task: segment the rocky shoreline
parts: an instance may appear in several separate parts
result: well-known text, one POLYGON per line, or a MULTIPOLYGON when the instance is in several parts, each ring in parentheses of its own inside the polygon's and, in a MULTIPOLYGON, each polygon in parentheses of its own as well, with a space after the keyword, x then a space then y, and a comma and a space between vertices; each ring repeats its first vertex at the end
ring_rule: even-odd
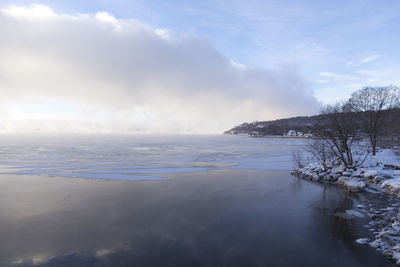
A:
POLYGON ((354 168, 346 168, 337 162, 332 163, 324 166, 318 163, 311 163, 301 168, 296 169, 291 173, 297 177, 315 182, 333 184, 341 187, 346 190, 351 194, 356 194, 361 201, 357 202, 353 209, 342 212, 336 212, 334 215, 343 219, 350 220, 358 218, 368 218, 367 223, 364 227, 371 233, 371 237, 361 237, 354 241, 361 245, 369 245, 377 250, 400 266, 400 161, 392 149, 381 150, 377 156, 371 157, 361 166, 354 168))

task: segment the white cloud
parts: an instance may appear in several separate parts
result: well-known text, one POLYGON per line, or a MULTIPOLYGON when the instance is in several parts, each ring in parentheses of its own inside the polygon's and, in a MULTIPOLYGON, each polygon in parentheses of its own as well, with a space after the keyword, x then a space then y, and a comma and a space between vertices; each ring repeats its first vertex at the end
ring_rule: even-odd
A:
POLYGON ((349 67, 360 67, 362 65, 370 63, 376 61, 382 57, 384 55, 378 54, 374 54, 376 55, 372 55, 359 59, 361 60, 354 61, 350 61, 346 62, 346 66, 349 67))
POLYGON ((247 67, 243 64, 237 62, 233 60, 230 61, 230 62, 232 66, 232 67, 236 68, 240 70, 245 70, 246 68, 247 67))
POLYGON ((29 7, 31 8, 26 8, 22 6, 9 6, 1 10, 4 15, 16 17, 39 18, 45 18, 52 17, 56 16, 56 13, 49 7, 42 5, 36 4, 34 4, 29 7))
POLYGON ((113 26, 115 30, 121 30, 121 26, 117 19, 111 14, 107 12, 98 12, 95 14, 95 18, 99 20, 100 22, 104 22, 105 24, 109 24, 113 26))
POLYGON ((356 73, 363 76, 378 76, 382 74, 382 71, 375 70, 371 70, 359 69, 360 70, 356 70, 356 73))
POLYGON ((338 74, 330 72, 320 72, 319 75, 320 76, 328 78, 334 78, 338 76, 338 74))
POLYGON ((167 29, 155 29, 154 32, 160 37, 167 40, 171 38, 172 32, 167 29))
POLYGON ((360 62, 361 63, 363 64, 372 62, 377 60, 382 56, 380 55, 372 55, 361 59, 360 62))
POLYGON ((347 99, 351 94, 353 92, 367 86, 384 86, 392 84, 396 85, 400 83, 397 70, 390 69, 357 69, 350 73, 319 72, 314 82, 324 85, 326 88, 318 92, 320 95, 320 99, 325 98, 325 103, 334 103, 335 101, 347 99))
POLYGON ((294 68, 286 66, 271 70, 248 68, 227 58, 218 51, 210 41, 202 37, 174 33, 166 29, 154 29, 133 19, 119 19, 106 12, 99 12, 95 14, 58 14, 47 6, 33 5, 29 7, 10 6, 0 9, 0 33, 2 37, 0 44, 0 101, 3 120, 0 124, 2 131, 49 129, 53 131, 152 132, 175 133, 219 133, 240 122, 306 114, 317 111, 319 105, 306 83, 294 68), (46 108, 39 111, 29 108, 31 103, 42 103, 46 108), (61 111, 57 108, 61 103, 69 103, 61 111), (13 111, 8 110, 11 104, 13 111))
POLYGON ((318 79, 321 83, 326 82, 348 81, 358 80, 357 79, 359 78, 357 76, 346 74, 342 74, 331 72, 322 72, 318 73, 318 76, 322 77, 322 79, 318 79))

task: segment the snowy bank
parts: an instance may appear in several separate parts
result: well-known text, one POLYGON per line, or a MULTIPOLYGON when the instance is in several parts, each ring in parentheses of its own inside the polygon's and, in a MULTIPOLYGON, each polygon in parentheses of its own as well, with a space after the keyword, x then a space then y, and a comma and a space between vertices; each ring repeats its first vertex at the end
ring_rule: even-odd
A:
POLYGON ((385 149, 378 151, 376 156, 370 155, 361 166, 350 168, 346 168, 342 165, 337 163, 323 164, 315 162, 294 170, 292 174, 300 178, 317 182, 337 185, 352 193, 362 194, 366 194, 363 199, 370 202, 363 205, 358 205, 355 210, 349 210, 345 212, 338 212, 333 215, 347 220, 352 219, 361 218, 362 214, 367 214, 369 218, 369 223, 365 226, 373 233, 374 239, 370 241, 370 239, 363 237, 354 241, 360 245, 367 244, 376 249, 389 258, 395 261, 400 267, 400 157, 397 156, 394 149, 385 149), (373 200, 379 198, 384 199, 380 207, 374 206, 373 200))
POLYGON ((369 156, 361 166, 354 168, 346 168, 342 165, 338 164, 331 164, 325 167, 320 163, 311 163, 302 168, 294 170, 293 174, 301 178, 319 182, 337 184, 352 192, 361 192, 369 188, 375 190, 379 188, 383 189, 388 193, 398 195, 400 191, 400 158, 396 155, 394 150, 390 149, 379 150, 376 156, 369 156))

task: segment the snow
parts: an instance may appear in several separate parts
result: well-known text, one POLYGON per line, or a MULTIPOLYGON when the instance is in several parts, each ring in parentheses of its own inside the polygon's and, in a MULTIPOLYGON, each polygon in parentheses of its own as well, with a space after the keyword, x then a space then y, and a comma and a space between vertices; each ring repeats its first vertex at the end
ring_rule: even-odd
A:
POLYGON ((370 167, 379 166, 377 165, 382 164, 400 167, 400 157, 396 155, 394 150, 392 149, 380 149, 375 156, 370 155, 367 159, 364 164, 364 166, 370 167))
POLYGON ((393 255, 392 256, 395 261, 396 259, 396 264, 399 265, 400 265, 400 254, 398 251, 397 253, 393 253, 393 255))
POLYGON ((343 176, 339 178, 337 182, 338 184, 343 186, 348 190, 354 192, 358 192, 363 191, 366 187, 366 183, 361 180, 362 179, 356 178, 352 178, 345 176, 343 176))
POLYGON ((363 191, 365 189, 366 185, 363 181, 352 179, 345 181, 345 187, 350 190, 356 192, 363 191))
POLYGON ((370 241, 369 240, 368 238, 360 238, 355 241, 359 244, 366 244, 370 241))
POLYGON ((389 179, 383 182, 381 186, 383 188, 390 193, 394 194, 398 194, 400 191, 400 177, 397 178, 389 179))
POLYGON ((377 176, 378 174, 379 173, 375 170, 369 170, 365 172, 363 176, 366 178, 373 178, 377 176))
POLYGON ((342 175, 345 176, 351 176, 352 174, 353 173, 349 171, 346 171, 342 172, 342 175))

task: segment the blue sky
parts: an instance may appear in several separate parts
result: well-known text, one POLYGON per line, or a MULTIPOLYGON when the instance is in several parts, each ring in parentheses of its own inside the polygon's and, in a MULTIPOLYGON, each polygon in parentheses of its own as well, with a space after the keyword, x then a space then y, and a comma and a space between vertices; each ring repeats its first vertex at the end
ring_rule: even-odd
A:
MULTIPOLYGON (((49 7, 58 14, 95 14, 100 11, 106 11, 118 20, 133 19, 153 29, 165 29, 177 38, 191 37, 204 40, 212 46, 224 57, 253 70, 261 70, 266 69, 272 71, 285 69, 285 73, 289 72, 301 77, 302 85, 313 92, 317 100, 323 103, 330 103, 348 97, 351 92, 368 85, 400 85, 400 53, 398 47, 400 39, 400 1, 363 1, 359 0, 341 1, 217 1, 185 1, 181 0, 169 1, 140 1, 110 0, 96 1, 34 1, 49 7)), ((30 6, 32 1, 0 1, 2 8, 9 5, 30 6)), ((289 75, 288 80, 295 79, 289 75)))

